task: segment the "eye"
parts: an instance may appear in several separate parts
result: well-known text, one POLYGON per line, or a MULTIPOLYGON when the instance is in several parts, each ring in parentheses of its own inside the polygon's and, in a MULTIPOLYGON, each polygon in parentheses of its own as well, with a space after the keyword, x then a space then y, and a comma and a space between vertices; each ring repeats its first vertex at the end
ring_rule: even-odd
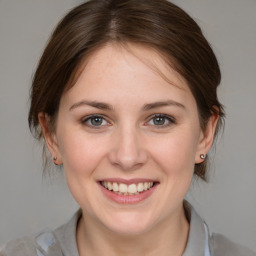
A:
POLYGON ((175 121, 173 117, 163 114, 157 114, 150 118, 150 119, 148 123, 149 125, 154 126, 159 126, 159 128, 163 127, 167 127, 170 126, 170 125, 175 123, 175 121))
POLYGON ((102 126, 105 126, 109 124, 105 119, 103 116, 97 115, 90 115, 90 116, 83 118, 82 123, 83 124, 84 124, 90 127, 98 128, 102 126))

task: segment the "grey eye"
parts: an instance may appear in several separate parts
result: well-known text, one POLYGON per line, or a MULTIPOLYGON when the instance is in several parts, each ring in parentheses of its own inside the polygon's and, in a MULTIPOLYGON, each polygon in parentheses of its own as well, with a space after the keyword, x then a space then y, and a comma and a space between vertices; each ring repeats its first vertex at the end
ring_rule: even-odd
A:
POLYGON ((161 128, 162 127, 167 127, 175 123, 175 119, 170 116, 163 114, 157 114, 153 116, 152 116, 148 123, 149 125, 161 128))
POLYGON ((152 117, 152 121, 154 125, 165 125, 169 123, 170 121, 164 116, 157 116, 153 118, 152 117))
POLYGON ((154 125, 165 125, 166 123, 167 122, 168 122, 167 118, 165 117, 154 117, 153 120, 154 125))
POLYGON ((87 121, 91 124, 89 125, 95 126, 99 126, 103 124, 104 119, 101 117, 92 117, 87 121))
POLYGON ((104 117, 100 116, 92 115, 94 116, 91 116, 87 117, 82 120, 82 124, 89 126, 87 127, 93 127, 91 128, 96 127, 94 128, 104 126, 108 125, 108 123, 105 119, 104 117))

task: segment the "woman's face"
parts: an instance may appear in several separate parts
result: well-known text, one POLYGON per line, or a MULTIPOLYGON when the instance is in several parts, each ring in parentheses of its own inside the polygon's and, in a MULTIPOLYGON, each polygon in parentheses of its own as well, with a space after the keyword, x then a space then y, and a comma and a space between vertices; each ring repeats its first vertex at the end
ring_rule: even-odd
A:
POLYGON ((60 104, 55 133, 50 138, 46 139, 52 155, 56 155, 63 164, 68 185, 72 194, 81 207, 86 218, 106 227, 115 232, 126 234, 139 234, 172 220, 181 216, 183 199, 189 187, 193 174, 195 164, 201 161, 200 154, 208 152, 210 146, 212 133, 210 128, 209 136, 201 131, 196 103, 184 79, 176 72, 168 67, 157 53, 146 48, 130 45, 131 52, 119 46, 107 45, 93 54, 87 61, 85 67, 75 85, 63 95, 60 104), (153 67, 157 67, 160 72, 155 71, 153 67))

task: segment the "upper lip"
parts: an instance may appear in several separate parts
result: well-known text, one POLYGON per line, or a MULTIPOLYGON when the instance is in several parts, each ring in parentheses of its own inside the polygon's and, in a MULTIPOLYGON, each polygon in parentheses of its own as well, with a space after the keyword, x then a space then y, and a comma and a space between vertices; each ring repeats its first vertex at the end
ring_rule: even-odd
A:
POLYGON ((100 182, 104 181, 106 182, 110 182, 114 183, 113 182, 125 184, 127 185, 140 183, 149 182, 155 182, 153 183, 157 182, 156 180, 145 178, 135 178, 131 179, 115 178, 105 178, 107 179, 102 179, 98 181, 100 182))

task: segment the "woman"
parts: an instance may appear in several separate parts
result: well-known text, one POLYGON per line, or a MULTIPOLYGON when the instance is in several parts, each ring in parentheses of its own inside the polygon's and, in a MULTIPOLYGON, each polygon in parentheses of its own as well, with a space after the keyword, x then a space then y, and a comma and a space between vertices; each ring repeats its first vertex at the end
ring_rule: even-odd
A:
POLYGON ((207 155, 222 123, 224 114, 222 105, 218 101, 216 90, 220 82, 220 72, 218 63, 213 52, 197 24, 183 10, 164 0, 122 0, 111 0, 101 1, 93 0, 79 6, 66 15, 54 32, 39 63, 32 86, 29 119, 30 128, 38 139, 44 138, 54 164, 63 167, 68 185, 73 196, 81 208, 69 222, 55 231, 42 233, 33 237, 20 239, 7 244, 2 255, 74 255, 78 256, 103 255, 196 255, 200 256, 229 255, 256 255, 248 250, 231 242, 222 236, 210 233, 207 226, 191 206, 184 199, 194 175, 206 180, 207 155))

